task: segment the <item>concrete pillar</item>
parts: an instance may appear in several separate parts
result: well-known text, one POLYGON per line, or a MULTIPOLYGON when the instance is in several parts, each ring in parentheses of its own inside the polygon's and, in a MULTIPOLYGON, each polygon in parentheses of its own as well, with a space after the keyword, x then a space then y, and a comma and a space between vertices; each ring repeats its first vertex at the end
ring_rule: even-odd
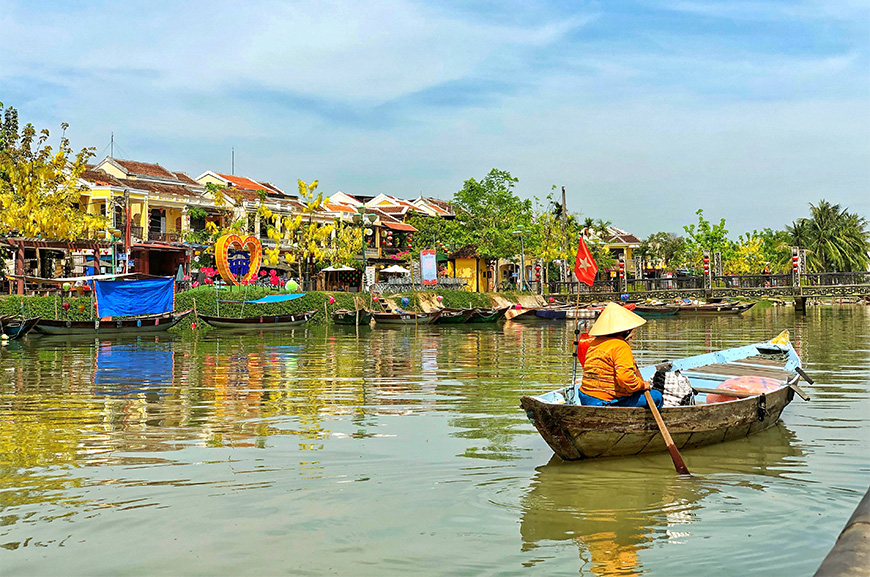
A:
POLYGON ((806 313, 806 297, 796 296, 794 297, 795 305, 795 311, 806 313))

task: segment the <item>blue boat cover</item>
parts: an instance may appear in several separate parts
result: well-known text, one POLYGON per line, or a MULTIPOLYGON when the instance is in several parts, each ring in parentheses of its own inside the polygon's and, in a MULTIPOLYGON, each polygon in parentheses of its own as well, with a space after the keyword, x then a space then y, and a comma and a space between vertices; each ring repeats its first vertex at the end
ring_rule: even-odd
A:
POLYGON ((98 315, 102 317, 129 316, 165 313, 173 311, 174 281, 173 276, 164 278, 136 280, 128 281, 94 281, 98 315))
POLYGON ((158 345, 136 344, 114 344, 103 342, 97 350, 96 363, 93 380, 97 388, 95 392, 102 395, 119 395, 142 392, 146 392, 151 388, 171 385, 173 377, 173 352, 170 345, 162 343, 158 345))
POLYGON ((221 303, 250 304, 264 304, 282 302, 292 300, 306 295, 303 293, 298 293, 296 294, 289 294, 268 295, 257 300, 243 301, 220 300, 221 303))

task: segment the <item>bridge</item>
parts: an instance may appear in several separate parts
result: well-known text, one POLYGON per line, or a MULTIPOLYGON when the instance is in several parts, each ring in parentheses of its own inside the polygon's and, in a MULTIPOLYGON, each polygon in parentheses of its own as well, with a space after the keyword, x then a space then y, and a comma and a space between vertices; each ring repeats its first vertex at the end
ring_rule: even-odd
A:
MULTIPOLYGON (((852 273, 819 273, 760 275, 717 275, 687 276, 668 278, 616 278, 595 282, 592 287, 575 282, 546 283, 550 294, 572 302, 578 298, 582 302, 618 301, 626 292, 631 300, 657 299, 665 301, 681 298, 705 300, 728 298, 794 298, 796 310, 805 310, 807 299, 825 298, 870 297, 870 272, 852 273)), ((535 292, 541 292, 541 284, 532 282, 530 288, 535 292)))

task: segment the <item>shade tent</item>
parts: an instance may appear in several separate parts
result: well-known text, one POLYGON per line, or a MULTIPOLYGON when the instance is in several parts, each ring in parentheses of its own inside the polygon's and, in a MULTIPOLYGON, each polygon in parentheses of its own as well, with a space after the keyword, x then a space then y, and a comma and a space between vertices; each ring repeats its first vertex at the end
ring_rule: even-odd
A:
POLYGON ((408 274, 410 271, 407 269, 398 265, 392 265, 385 268, 380 271, 382 273, 395 273, 408 274))
POLYGON ((335 267, 331 266, 323 269, 319 272, 344 272, 355 271, 356 269, 347 266, 335 267))

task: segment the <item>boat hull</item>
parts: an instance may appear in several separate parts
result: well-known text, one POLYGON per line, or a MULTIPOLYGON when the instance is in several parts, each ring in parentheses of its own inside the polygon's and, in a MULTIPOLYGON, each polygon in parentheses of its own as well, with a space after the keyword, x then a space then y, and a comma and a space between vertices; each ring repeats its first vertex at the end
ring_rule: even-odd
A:
POLYGON ((475 308, 473 312, 469 317, 467 321, 469 323, 484 323, 495 322, 502 318, 508 309, 508 307, 497 309, 491 309, 475 308))
POLYGON ((440 315, 440 311, 436 311, 431 313, 385 313, 373 312, 372 315, 376 325, 396 326, 407 325, 420 325, 433 323, 440 315))
POLYGON ((285 315, 266 315, 255 317, 236 318, 199 315, 201 319, 213 327, 220 329, 247 330, 273 330, 301 325, 306 322, 318 312, 315 310, 305 312, 285 315))
POLYGON ((680 310, 680 306, 645 306, 637 305, 634 310, 635 313, 643 317, 648 317, 671 316, 676 315, 680 310))
POLYGON ((712 305, 708 304, 702 305, 681 305, 679 308, 679 314, 708 315, 740 314, 747 311, 753 307, 756 303, 744 303, 737 305, 712 305))
MULTIPOLYGON (((547 443, 560 458, 569 461, 594 458, 627 456, 666 451, 667 447, 651 412, 645 408, 605 407, 546 403, 535 397, 523 396, 520 402, 528 417, 547 443)), ((676 446, 682 450, 734 440, 766 429, 774 425, 795 394, 788 386, 769 393, 729 402, 680 407, 664 408, 660 411, 676 446)))
POLYGON ((474 312, 475 309, 442 309, 439 317, 435 320, 435 324, 461 324, 466 322, 474 312))
POLYGON ((17 319, 6 317, 5 320, 0 321, 0 327, 2 327, 2 334, 4 334, 11 339, 15 339, 22 338, 32 330, 40 320, 40 317, 36 317, 23 319, 17 319))
POLYGON ((34 329, 41 334, 62 336, 75 335, 101 336, 134 335, 165 331, 173 327, 190 314, 191 310, 180 313, 146 317, 142 318, 120 319, 108 321, 71 321, 40 319, 34 329))
POLYGON ((364 309, 357 311, 352 311, 345 309, 339 309, 331 313, 332 320, 335 324, 344 325, 366 325, 370 324, 372 317, 371 312, 364 309))

